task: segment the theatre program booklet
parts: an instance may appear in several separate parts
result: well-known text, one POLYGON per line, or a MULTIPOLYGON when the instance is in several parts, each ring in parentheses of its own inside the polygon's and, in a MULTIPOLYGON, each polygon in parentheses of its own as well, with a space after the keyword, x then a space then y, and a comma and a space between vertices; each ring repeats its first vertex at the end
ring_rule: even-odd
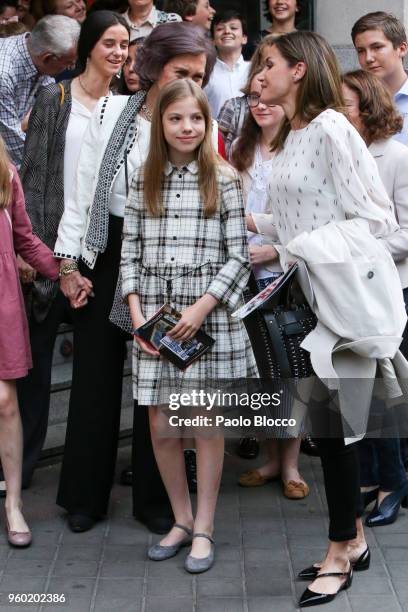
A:
POLYGON ((273 282, 257 294, 250 300, 230 315, 235 318, 243 319, 245 318, 254 311, 262 306, 276 294, 293 276, 296 272, 299 264, 295 263, 291 264, 286 272, 280 276, 273 282))
POLYGON ((164 304, 148 321, 134 332, 149 343, 167 359, 180 369, 184 370, 211 348, 216 341, 202 330, 198 330, 194 337, 186 341, 177 341, 166 335, 178 322, 181 317, 181 313, 175 309, 169 304, 164 304))

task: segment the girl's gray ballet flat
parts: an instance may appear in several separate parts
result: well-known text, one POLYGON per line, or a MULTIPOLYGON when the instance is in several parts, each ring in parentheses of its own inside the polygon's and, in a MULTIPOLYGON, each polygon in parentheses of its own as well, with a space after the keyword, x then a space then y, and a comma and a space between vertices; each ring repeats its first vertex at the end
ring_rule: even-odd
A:
POLYGON ((158 543, 152 546, 148 551, 148 559, 155 561, 160 561, 168 559, 173 557, 179 552, 181 548, 185 546, 190 545, 191 542, 192 530, 185 526, 176 523, 174 526, 184 531, 186 535, 180 542, 174 545, 166 546, 162 545, 158 543))
POLYGON ((213 539, 208 535, 203 533, 195 533, 192 538, 200 537, 205 538, 209 540, 211 544, 211 550, 208 556, 203 558, 197 558, 192 556, 191 554, 187 556, 185 563, 185 569, 190 573, 202 573, 210 569, 214 563, 214 548, 215 543, 213 539))

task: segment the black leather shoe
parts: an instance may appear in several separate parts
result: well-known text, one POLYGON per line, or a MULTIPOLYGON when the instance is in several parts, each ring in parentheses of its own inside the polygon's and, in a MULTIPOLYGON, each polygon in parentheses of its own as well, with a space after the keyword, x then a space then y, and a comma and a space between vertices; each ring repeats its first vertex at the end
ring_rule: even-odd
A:
POLYGON ((364 509, 371 503, 377 499, 379 489, 377 486, 377 488, 370 491, 365 492, 361 492, 361 494, 362 504, 364 509))
POLYGON ((88 515, 78 514, 75 513, 71 514, 69 513, 67 517, 68 526, 72 531, 77 533, 84 532, 90 530, 94 526, 97 521, 97 519, 88 515))
POLYGON ((133 472, 131 464, 121 471, 120 478, 120 484, 127 486, 132 486, 133 484, 133 472))
POLYGON ((196 455, 196 451, 189 449, 184 450, 184 455, 188 488, 190 493, 197 493, 197 478, 196 455))
POLYGON ((319 456, 319 451, 317 446, 309 435, 306 435, 302 438, 300 448, 300 452, 309 456, 319 456))
POLYGON ((388 495, 380 504, 376 503, 375 507, 367 517, 365 523, 369 527, 379 526, 391 524, 395 522, 397 518, 401 503, 408 493, 408 481, 403 486, 388 495))
MULTIPOLYGON (((367 548, 360 556, 355 562, 350 562, 353 569, 353 571, 363 571, 368 570, 370 566, 371 554, 368 546, 367 548)), ((315 579, 321 568, 313 565, 299 572, 298 577, 301 580, 306 580, 310 581, 315 579)))
POLYGON ((239 456, 246 459, 254 459, 258 456, 259 452, 259 442, 257 438, 253 437, 244 437, 246 438, 241 438, 238 444, 237 451, 236 451, 239 456))
POLYGON ((143 515, 135 515, 136 520, 137 520, 146 526, 146 527, 150 532, 161 535, 166 534, 170 531, 174 524, 174 516, 161 516, 163 517, 155 516, 151 516, 147 517, 143 515))
POLYGON ((349 572, 331 572, 319 574, 315 579, 326 577, 345 576, 346 578, 345 582, 340 587, 336 593, 332 594, 325 594, 313 592, 307 588, 302 595, 299 601, 299 607, 309 607, 324 604, 334 600, 338 593, 349 588, 352 584, 353 570, 350 566, 349 572))

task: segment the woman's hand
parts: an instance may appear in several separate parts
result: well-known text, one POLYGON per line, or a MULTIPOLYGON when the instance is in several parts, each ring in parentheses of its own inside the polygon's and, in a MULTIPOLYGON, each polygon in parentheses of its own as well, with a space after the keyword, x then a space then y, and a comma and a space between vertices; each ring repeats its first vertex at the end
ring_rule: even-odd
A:
POLYGON ((194 304, 186 308, 183 312, 181 318, 174 328, 168 333, 168 336, 177 341, 182 342, 190 339, 195 335, 202 325, 205 319, 212 310, 217 306, 218 302, 214 297, 209 294, 205 294, 194 304))
POLYGON ((94 295, 91 289, 90 293, 88 288, 86 289, 82 289, 79 294, 77 298, 75 299, 70 300, 70 306, 75 309, 81 308, 81 307, 85 306, 88 302, 88 296, 94 296, 94 295))
POLYGON ((249 247, 250 261, 251 265, 257 265, 271 263, 279 259, 279 254, 277 250, 271 245, 253 245, 249 247))
POLYGON ((247 215, 246 216, 246 222, 248 231, 250 231, 254 233, 258 233, 258 230, 253 220, 253 218, 251 214, 247 215))
POLYGON ((79 271, 74 271, 66 275, 60 277, 60 287, 62 292, 69 300, 72 307, 77 308, 85 306, 88 301, 88 297, 92 292, 92 281, 81 275, 79 271))

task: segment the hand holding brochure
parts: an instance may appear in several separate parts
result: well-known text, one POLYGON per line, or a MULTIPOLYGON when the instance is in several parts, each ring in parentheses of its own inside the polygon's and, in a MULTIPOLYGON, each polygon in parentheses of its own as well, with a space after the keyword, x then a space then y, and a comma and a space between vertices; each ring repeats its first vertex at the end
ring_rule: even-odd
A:
POLYGON ((166 334, 175 327, 182 315, 178 311, 168 304, 164 304, 145 324, 135 330, 135 333, 148 342, 167 359, 180 369, 184 370, 212 347, 215 340, 201 330, 198 330, 194 337, 186 341, 176 341, 166 334))
POLYGON ((231 316, 235 318, 243 319, 245 318, 254 311, 262 306, 278 292, 293 276, 296 272, 299 264, 295 263, 291 264, 287 271, 278 278, 232 314, 231 316))

